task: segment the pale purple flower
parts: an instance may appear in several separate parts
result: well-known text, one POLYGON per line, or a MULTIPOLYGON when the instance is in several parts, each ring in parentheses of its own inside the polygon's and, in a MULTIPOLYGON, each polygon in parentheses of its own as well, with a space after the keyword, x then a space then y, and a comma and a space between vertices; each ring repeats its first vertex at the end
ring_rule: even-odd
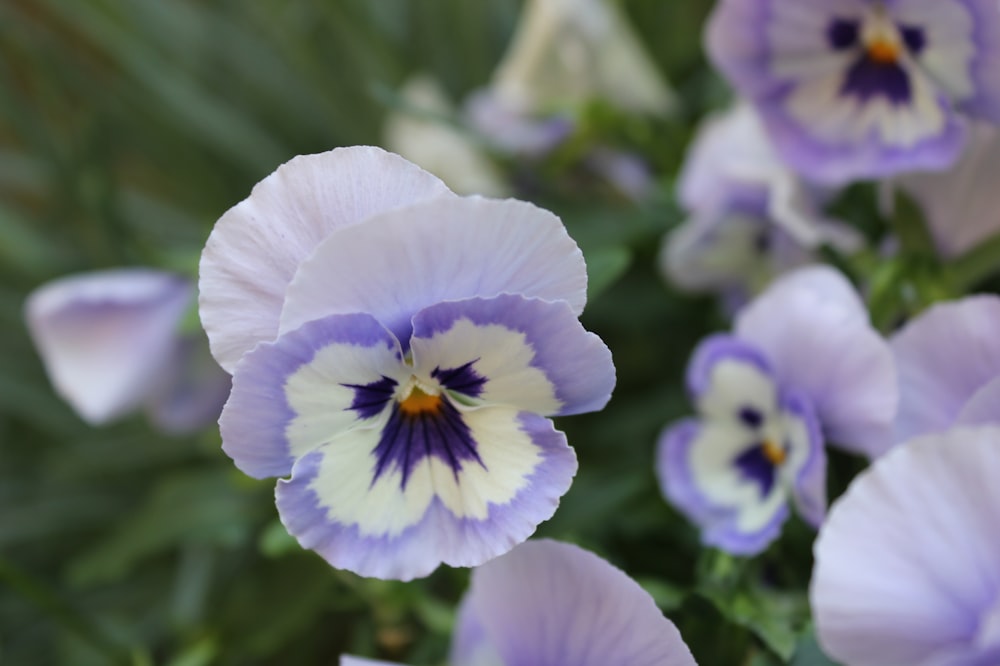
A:
POLYGON ((820 643, 829 656, 848 666, 993 666, 1000 663, 1000 483, 1000 427, 959 428, 911 440, 891 451, 853 481, 845 494, 835 502, 815 544, 815 563, 809 597, 820 643))
POLYGON ((688 151, 678 182, 678 200, 692 215, 665 238, 660 255, 660 268, 670 282, 687 291, 721 291, 733 304, 742 305, 777 275, 815 260, 812 250, 825 243, 845 252, 857 250, 862 241, 856 231, 823 215, 819 206, 829 193, 806 183, 782 162, 773 149, 756 113, 748 104, 740 104, 725 112, 711 117, 701 127, 688 151))
POLYGON ((528 0, 510 45, 495 72, 492 87, 500 98, 511 107, 528 114, 545 113, 560 109, 575 110, 587 102, 602 100, 626 112, 664 114, 673 107, 673 96, 616 3, 605 0, 528 0))
POLYGON ((172 433, 192 432, 215 421, 228 390, 228 379, 206 354, 196 359, 198 345, 205 341, 181 335, 178 326, 196 296, 191 282, 173 273, 144 268, 126 268, 71 275, 42 285, 31 294, 25 304, 26 323, 54 388, 80 416, 91 425, 102 425, 144 407, 157 427, 172 433))
POLYGON ((837 272, 825 266, 795 270, 782 278, 738 314, 733 335, 714 335, 698 346, 687 369, 687 386, 699 413, 698 419, 685 419, 666 428, 659 440, 657 470, 663 491, 671 502, 701 528, 703 542, 745 556, 760 552, 779 535, 791 500, 805 520, 816 527, 822 521, 826 504, 824 439, 853 450, 867 453, 884 445, 896 408, 896 380, 890 349, 868 322, 866 310, 850 284, 837 272))
POLYGON ((941 257, 954 258, 972 250, 982 243, 1000 234, 1000 191, 997 186, 997 175, 1000 171, 1000 130, 982 121, 970 124, 968 146, 957 164, 948 171, 936 173, 917 173, 900 176, 896 181, 905 192, 918 202, 923 210, 930 232, 941 257))
POLYGON ((498 166, 492 161, 484 146, 473 138, 469 131, 449 121, 455 112, 439 82, 428 75, 418 75, 407 81, 399 90, 399 96, 404 104, 403 108, 392 110, 386 117, 383 133, 386 148, 417 164, 438 176, 456 193, 501 197, 509 195, 510 187, 505 181, 498 166))
MULTIPOLYGON (((450 663, 458 666, 692 666, 696 663, 675 626, 664 617, 649 594, 620 570, 594 554, 572 545, 548 540, 530 541, 474 571, 470 588, 462 602, 452 644, 450 663)), ((358 666, 383 663, 342 656, 340 666, 358 666)))
POLYGON ((249 199, 227 213, 213 232, 202 261, 202 316, 213 323, 209 336, 255 346, 235 364, 233 392, 220 420, 224 449, 244 472, 258 478, 282 475, 277 491, 278 514, 292 535, 335 565, 368 576, 405 579, 426 575, 440 564, 475 566, 505 552, 531 535, 538 523, 551 516, 576 471, 575 455, 547 417, 599 410, 610 397, 615 373, 607 347, 577 321, 585 301, 586 273, 582 255, 556 216, 525 202, 442 195, 433 178, 400 158, 365 147, 294 160, 257 187, 249 199), (275 242, 274 254, 288 258, 287 244, 300 252, 298 263, 282 267, 291 275, 275 285, 264 285, 239 253, 231 253, 254 223, 275 242), (363 202, 367 218, 358 214, 313 244, 314 215, 328 216, 330 209, 295 204, 302 201, 363 202), (247 335, 241 321, 221 315, 265 289, 279 299, 254 313, 256 340, 247 335), (266 205, 279 201, 295 226, 287 227, 285 217, 254 218, 262 194, 266 205), (439 195, 399 207, 401 199, 418 193, 421 179, 439 195), (240 275, 227 282, 206 280, 206 275, 240 275))
POLYGON ((713 14, 707 32, 708 49, 714 61, 737 90, 757 106, 778 150, 795 169, 818 181, 838 183, 920 169, 942 170, 954 162, 964 146, 966 115, 1000 123, 1000 7, 992 0, 722 0, 713 14))
MULTIPOLYGON (((918 435, 944 431, 959 423, 981 423, 988 417, 990 404, 1000 407, 996 385, 1000 383, 1000 297, 985 294, 966 297, 961 300, 934 305, 911 321, 892 337, 891 343, 899 374, 900 403, 895 425, 894 442, 901 442, 918 435)), ((1000 424, 1000 411, 996 411, 990 420, 1000 424)))

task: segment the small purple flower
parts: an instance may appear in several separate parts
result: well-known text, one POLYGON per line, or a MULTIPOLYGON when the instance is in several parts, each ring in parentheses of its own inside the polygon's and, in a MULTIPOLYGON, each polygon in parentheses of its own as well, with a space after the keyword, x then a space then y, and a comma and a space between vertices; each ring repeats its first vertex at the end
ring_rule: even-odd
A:
POLYGON ((819 203, 829 194, 804 182, 777 157, 754 110, 748 104, 741 104, 704 122, 688 151, 678 182, 678 198, 692 216, 667 236, 660 254, 660 267, 669 280, 682 289, 693 291, 719 291, 739 307, 780 273, 814 261, 812 250, 824 243, 849 253, 861 245, 860 236, 850 227, 822 216, 819 203))
MULTIPOLYGON (((597 556, 576 546, 553 541, 530 541, 474 571, 469 591, 463 599, 452 643, 450 663, 456 666, 563 666, 695 666, 695 661, 675 626, 664 617, 649 594, 623 572, 597 556)), ((340 666, 360 666, 386 664, 344 656, 340 666)))
POLYGON ((945 258, 955 258, 972 250, 982 243, 1000 234, 1000 194, 997 187, 997 175, 1000 171, 1000 129, 983 122, 970 123, 969 144, 956 166, 946 172, 905 174, 896 181, 902 189, 919 203, 923 210, 930 233, 941 256, 945 258))
POLYGON ((864 308, 850 284, 837 272, 823 266, 794 271, 781 279, 738 314, 734 335, 714 335, 697 347, 687 370, 687 385, 699 412, 699 419, 685 419, 666 428, 659 440, 657 469, 664 495, 702 529, 703 541, 734 553, 748 555, 760 552, 779 535, 791 499, 804 519, 815 526, 822 521, 826 506, 824 438, 851 449, 867 453, 884 445, 896 405, 896 380, 889 347, 869 325, 864 308))
POLYGON ((195 295, 192 283, 172 273, 142 268, 128 268, 70 275, 37 288, 26 301, 25 315, 29 330, 55 389, 83 419, 92 425, 102 425, 140 408, 146 408, 154 424, 169 433, 193 432, 216 420, 228 389, 228 379, 208 356, 196 357, 198 345, 205 342, 180 335, 178 328, 195 295))
MULTIPOLYGON (((217 226, 203 256, 202 316, 215 323, 209 336, 251 342, 237 319, 220 316, 235 303, 249 303, 262 286, 239 254, 227 255, 228 244, 239 243, 251 221, 235 222, 260 205, 257 194, 266 192, 265 204, 282 200, 289 211, 299 213, 294 199, 355 202, 364 191, 364 210, 384 211, 337 229, 308 249, 309 235, 281 229, 282 217, 269 218, 269 237, 302 251, 303 259, 287 270, 295 275, 269 291, 283 291, 282 301, 257 312, 258 331, 274 331, 273 338, 259 338, 235 366, 233 391, 220 420, 224 449, 244 472, 258 478, 280 475, 276 500, 282 521, 304 547, 315 549, 332 564, 367 576, 406 579, 427 575, 442 563, 473 567, 509 550, 551 516, 576 471, 575 455, 547 417, 598 410, 608 401, 615 379, 609 350, 596 336, 585 331, 577 319, 585 303, 586 275, 582 255, 556 216, 524 202, 445 195, 394 209, 377 200, 399 201, 392 179, 405 189, 416 182, 415 166, 382 152, 383 170, 369 171, 372 149, 354 148, 297 160, 279 170, 287 182, 262 184, 217 226), (207 282, 205 275, 232 275, 235 269, 243 276, 223 284, 207 282), (305 182, 324 194, 300 188, 305 182)), ((289 256, 285 247, 274 247, 276 256, 289 256)), ((301 229, 317 225, 302 216, 301 229)))
POLYGON ((918 435, 945 431, 957 424, 993 422, 1000 424, 1000 401, 1000 317, 1000 297, 993 295, 975 295, 953 302, 937 304, 915 318, 892 337, 891 344, 899 373, 900 401, 893 441, 902 442, 918 435))
POLYGON ((1000 494, 996 480, 1000 475, 1000 427, 960 428, 911 440, 893 450, 859 475, 840 499, 835 502, 815 544, 815 565, 810 590, 810 600, 821 647, 835 660, 855 666, 991 666, 1000 662, 1000 494))
POLYGON ((794 168, 819 182, 838 183, 919 169, 940 170, 953 164, 965 142, 964 117, 969 115, 1000 123, 1000 8, 991 0, 721 0, 707 30, 708 49, 714 61, 740 93, 756 104, 778 149, 794 168))

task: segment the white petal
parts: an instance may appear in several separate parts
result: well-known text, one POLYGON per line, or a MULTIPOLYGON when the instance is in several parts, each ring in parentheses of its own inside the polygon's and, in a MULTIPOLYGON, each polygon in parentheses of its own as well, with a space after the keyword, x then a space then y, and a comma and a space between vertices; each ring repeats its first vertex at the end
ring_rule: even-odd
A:
POLYGON ((107 422, 136 408, 152 395, 159 386, 160 372, 172 351, 177 327, 194 294, 190 283, 176 275, 148 269, 121 269, 72 276, 46 284, 31 294, 26 303, 25 314, 30 332, 56 390, 86 421, 95 425, 107 422))

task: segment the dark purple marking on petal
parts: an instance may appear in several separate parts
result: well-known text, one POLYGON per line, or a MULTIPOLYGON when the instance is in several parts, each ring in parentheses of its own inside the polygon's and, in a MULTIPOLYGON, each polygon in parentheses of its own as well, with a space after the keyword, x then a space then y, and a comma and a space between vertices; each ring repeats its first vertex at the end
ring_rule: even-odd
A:
POLYGON ((926 46, 926 34, 923 28, 914 26, 900 25, 898 27, 902 36, 904 43, 909 51, 915 56, 919 56, 926 46))
POLYGON ((841 89, 841 94, 857 96, 863 103, 880 95, 887 97, 895 105, 904 105, 910 101, 912 95, 910 81, 906 72, 898 62, 878 62, 867 55, 863 55, 848 70, 844 83, 841 89))
POLYGON ((859 42, 860 23, 858 20, 835 18, 830 24, 827 29, 827 37, 832 48, 836 50, 846 50, 857 46, 859 42))
POLYGON ((456 368, 446 369, 436 368, 431 372, 431 376, 438 381, 447 389, 471 397, 480 397, 487 379, 474 370, 473 365, 480 359, 476 359, 456 368))
POLYGON ((753 429, 759 428, 762 424, 764 420, 763 414, 757 409, 753 407, 745 406, 739 409, 738 413, 738 417, 744 424, 753 429))
POLYGON ((734 464, 745 478, 757 483, 761 491, 761 499, 766 498, 770 493, 774 485, 776 474, 776 465, 767 457, 764 444, 755 444, 735 458, 734 464))
POLYGON ((347 384, 341 385, 355 390, 355 396, 349 408, 358 413, 359 417, 363 419, 371 418, 380 413, 392 398, 398 383, 390 378, 383 376, 380 380, 365 385, 347 384))
POLYGON ((398 402, 393 405, 391 414, 374 451, 377 460, 372 485, 384 473, 391 468, 398 468, 402 473, 401 487, 404 491, 413 468, 425 457, 434 456, 447 463, 452 468, 456 481, 465 461, 474 461, 485 468, 477 450, 477 445, 468 426, 457 409, 442 395, 436 408, 411 412, 405 411, 398 402))

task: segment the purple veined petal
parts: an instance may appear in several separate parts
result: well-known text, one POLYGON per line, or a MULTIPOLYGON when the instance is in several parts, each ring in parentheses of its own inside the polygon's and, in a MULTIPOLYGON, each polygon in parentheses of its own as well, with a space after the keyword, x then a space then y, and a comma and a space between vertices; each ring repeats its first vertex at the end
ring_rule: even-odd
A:
MULTIPOLYGON (((623 572, 598 556, 573 545, 546 540, 528 542, 475 570, 463 606, 463 614, 473 612, 504 665, 544 665, 605 666, 627 664, 631 666, 694 666, 695 662, 676 627, 664 617, 649 594, 623 572)), ((462 623, 453 639, 453 646, 465 640, 460 633, 467 625, 462 623)), ((469 663, 454 658, 459 655, 453 648, 453 664, 469 663)), ((479 662, 475 666, 485 666, 498 662, 479 662)))
POLYGON ((368 220, 365 224, 341 229, 330 236, 300 267, 287 292, 281 318, 281 333, 293 329, 305 322, 332 313, 369 312, 397 336, 407 351, 413 316, 423 308, 448 300, 478 297, 489 298, 504 293, 517 293, 526 297, 568 301, 576 315, 582 312, 586 298, 586 269, 582 253, 555 215, 528 203, 512 200, 493 200, 476 197, 447 197, 395 210, 368 220))
POLYGON ((249 197, 226 212, 215 225, 202 254, 199 280, 201 320, 208 334, 214 357, 230 373, 242 355, 258 343, 275 340, 285 292, 301 262, 334 230, 354 225, 376 214, 415 202, 452 195, 439 179, 402 158, 375 147, 357 146, 294 158, 256 185, 249 197))
POLYGON ((996 186, 995 174, 1000 172, 1000 133, 995 127, 984 122, 970 124, 969 144, 958 163, 952 170, 938 173, 916 173, 904 175, 897 179, 898 184, 921 205, 937 248, 943 257, 952 258, 959 256, 1000 233, 1000 215, 995 214, 1000 201, 996 186))
POLYGON ((608 402, 615 383, 615 373, 610 351, 597 335, 585 331, 568 304, 562 301, 552 302, 508 294, 489 299, 472 299, 438 304, 420 311, 413 319, 412 351, 414 367, 428 373, 448 390, 483 404, 501 404, 548 416, 559 416, 599 410, 608 402))
POLYGON ((1000 425, 1000 375, 984 385, 972 395, 962 408, 955 421, 956 425, 970 426, 977 425, 1000 425))
POLYGON ((460 421, 467 429, 466 434, 415 432, 414 441, 428 447, 416 452, 387 428, 352 429, 296 461, 291 479, 278 481, 277 502, 282 522, 303 547, 315 550, 333 566, 376 578, 408 580, 427 575, 443 563, 453 566, 477 566, 511 549, 532 534, 539 523, 551 517, 576 472, 576 459, 563 434, 554 430, 551 422, 536 415, 500 407, 487 407, 460 414, 460 421), (476 458, 456 461, 445 456, 460 446, 472 446, 476 458), (380 467, 379 451, 389 443, 397 445, 390 464, 380 467))
POLYGON ((232 392, 220 419, 223 449, 245 473, 256 478, 288 475, 296 459, 352 428, 371 427, 385 420, 398 385, 409 376, 397 340, 368 314, 333 315, 308 323, 270 343, 262 343, 242 358, 234 373, 232 392))
POLYGON ((891 339, 891 345, 899 375, 900 402, 895 424, 894 442, 901 442, 917 435, 944 431, 953 425, 968 401, 981 389, 1000 375, 1000 339, 996 336, 1000 327, 1000 298, 993 295, 976 295, 953 302, 937 304, 911 321, 891 339))
POLYGON ((149 398, 169 357, 180 320, 194 297, 193 285, 177 275, 150 269, 131 268, 72 275, 43 285, 31 294, 25 304, 25 315, 29 331, 43 361, 48 375, 57 391, 83 419, 92 425, 100 425, 134 410, 149 398))
POLYGON ((996 631, 996 620, 1000 613, 1000 488, 995 480, 1000 474, 1000 429, 992 427, 954 429, 945 433, 920 437, 897 447, 856 478, 845 494, 835 503, 815 545, 815 563, 809 596, 821 646, 832 658, 855 666, 920 665, 983 665, 1000 663, 1000 635, 996 631))
POLYGON ((891 445, 891 428, 898 404, 898 389, 894 359, 888 343, 869 325, 864 305, 845 277, 831 267, 817 266, 796 270, 781 278, 736 317, 735 336, 757 346, 770 362, 781 386, 804 392, 815 409, 827 439, 849 450, 875 457, 891 445))
POLYGON ((154 426, 165 432, 172 434, 192 433, 218 421, 222 409, 230 394, 232 383, 230 375, 220 368, 211 356, 206 338, 201 333, 175 337, 171 354, 157 381, 157 388, 146 404, 147 415, 154 426))

